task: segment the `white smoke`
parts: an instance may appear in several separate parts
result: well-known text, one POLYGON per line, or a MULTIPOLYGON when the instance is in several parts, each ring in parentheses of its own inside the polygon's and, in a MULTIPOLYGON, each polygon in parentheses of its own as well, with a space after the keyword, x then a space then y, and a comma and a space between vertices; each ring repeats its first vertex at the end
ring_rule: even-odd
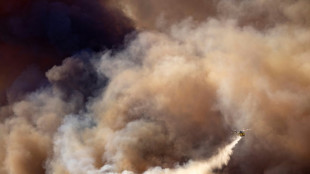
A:
POLYGON ((155 167, 143 173, 146 174, 212 174, 213 169, 218 169, 225 165, 227 165, 230 159, 231 154, 233 153, 233 149, 242 137, 238 136, 234 138, 234 139, 231 143, 225 146, 225 147, 221 149, 220 148, 218 153, 209 159, 205 161, 192 161, 185 165, 186 166, 181 166, 174 169, 163 169, 160 167, 155 167))
MULTIPOLYGON (((70 173, 83 174, 135 174, 135 172, 125 170, 121 172, 116 172, 116 167, 112 164, 106 164, 99 169, 96 169, 94 165, 94 161, 90 155, 92 150, 92 149, 86 146, 77 135, 76 132, 84 126, 75 118, 70 116, 65 119, 64 124, 60 128, 55 140, 55 158, 61 161, 50 161, 55 164, 59 163, 63 164, 70 173)), ((183 166, 177 166, 174 168, 167 168, 157 167, 151 168, 144 172, 143 174, 207 174, 212 174, 213 169, 219 169, 228 164, 228 163, 233 152, 233 149, 237 144, 241 138, 240 136, 236 136, 231 143, 223 147, 224 148, 219 148, 218 153, 213 156, 207 160, 201 161, 190 161, 183 166)))

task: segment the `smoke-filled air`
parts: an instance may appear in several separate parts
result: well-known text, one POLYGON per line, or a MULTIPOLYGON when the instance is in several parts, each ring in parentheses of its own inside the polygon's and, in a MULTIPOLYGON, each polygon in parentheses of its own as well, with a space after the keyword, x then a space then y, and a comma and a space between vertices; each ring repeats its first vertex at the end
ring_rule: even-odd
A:
POLYGON ((310 172, 310 0, 149 0, 118 0, 13 0, 0 2, 0 174, 293 174, 306 174, 310 172))

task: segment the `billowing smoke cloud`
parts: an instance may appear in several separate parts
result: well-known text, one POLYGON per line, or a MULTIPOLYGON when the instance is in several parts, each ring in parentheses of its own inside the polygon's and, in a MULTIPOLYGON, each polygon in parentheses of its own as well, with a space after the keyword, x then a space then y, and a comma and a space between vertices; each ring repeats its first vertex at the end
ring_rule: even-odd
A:
MULTIPOLYGON (((139 1, 107 3, 115 8, 122 9, 135 23, 141 30, 128 41, 124 49, 116 51, 104 50, 99 54, 81 54, 63 60, 62 65, 55 66, 46 72, 48 83, 20 100, 0 108, 0 173, 7 174, 32 173, 64 174, 141 173, 195 173, 190 170, 200 168, 208 173, 265 173, 269 174, 288 173, 310 173, 310 142, 307 138, 310 132, 310 121, 309 108, 310 94, 309 90, 310 80, 310 32, 309 27, 310 15, 310 4, 307 0, 293 1, 288 0, 282 1, 233 1, 215 1, 210 5, 211 11, 203 14, 198 11, 192 12, 202 1, 196 1, 187 9, 187 4, 181 1, 175 7, 184 8, 184 16, 172 8, 166 13, 176 18, 168 18, 167 29, 157 28, 156 22, 166 18, 154 2, 154 11, 140 8, 139 1), (252 128, 235 148, 238 139, 231 143, 232 129, 242 129, 252 128), (144 17, 148 17, 150 24, 142 24, 144 17), (192 19, 186 18, 192 13, 192 19)), ((18 82, 14 90, 20 91, 18 82)))

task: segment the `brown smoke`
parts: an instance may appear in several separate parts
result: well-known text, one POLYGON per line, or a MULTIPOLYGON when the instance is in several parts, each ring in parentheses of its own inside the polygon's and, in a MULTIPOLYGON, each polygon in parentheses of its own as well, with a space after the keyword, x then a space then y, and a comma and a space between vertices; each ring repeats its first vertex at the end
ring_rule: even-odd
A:
POLYGON ((112 172, 127 174, 140 173, 154 169, 162 169, 177 168, 192 162, 213 159, 219 149, 228 143, 232 134, 231 129, 252 128, 235 148, 231 160, 226 167, 219 166, 211 173, 265 173, 269 174, 290 173, 309 173, 310 153, 309 128, 310 122, 310 32, 309 28, 310 16, 310 3, 306 0, 293 1, 289 0, 266 1, 262 0, 246 1, 237 0, 225 1, 212 1, 209 11, 203 11, 205 1, 195 1, 191 3, 183 1, 157 2, 136 0, 109 4, 122 8, 135 23, 137 27, 144 28, 129 40, 125 48, 116 52, 105 50, 101 55, 87 55, 94 58, 90 61, 85 61, 83 55, 68 58, 59 66, 55 66, 46 73, 49 85, 29 94, 23 100, 1 107, 0 142, 0 174, 38 173, 59 174, 66 173, 71 174, 100 174, 112 172), (156 22, 164 19, 168 22, 163 32, 156 22))
POLYGON ((200 21, 204 21, 208 16, 214 16, 217 12, 217 5, 218 1, 216 0, 207 1, 199 0, 185 1, 187 0, 171 0, 167 1, 163 0, 151 0, 147 1, 139 0, 125 1, 127 0, 122 0, 118 2, 121 9, 130 17, 134 20, 138 28, 145 28, 149 29, 160 28, 164 27, 165 25, 169 25, 180 22, 186 18, 192 17, 196 20, 200 21))
POLYGON ((272 1, 258 0, 253 0, 249 1, 245 0, 198 0, 191 1, 181 0, 171 0, 167 1, 163 0, 151 0, 147 1, 141 0, 132 0, 130 1, 122 0, 118 2, 119 7, 130 17, 134 20, 137 27, 144 29, 155 29, 166 30, 167 27, 180 22, 187 18, 191 18, 199 24, 209 18, 228 19, 237 19, 240 26, 247 26, 249 25, 259 29, 263 29, 273 27, 278 24, 290 22, 296 25, 304 24, 309 25, 310 24, 309 17, 309 2, 306 0, 276 0, 272 1))

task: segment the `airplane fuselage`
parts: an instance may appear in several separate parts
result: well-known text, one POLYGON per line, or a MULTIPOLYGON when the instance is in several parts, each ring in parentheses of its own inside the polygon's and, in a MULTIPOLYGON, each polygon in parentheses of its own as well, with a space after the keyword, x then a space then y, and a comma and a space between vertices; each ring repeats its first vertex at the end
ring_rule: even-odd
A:
POLYGON ((239 130, 238 135, 242 137, 245 136, 245 135, 244 131, 240 131, 239 130))

